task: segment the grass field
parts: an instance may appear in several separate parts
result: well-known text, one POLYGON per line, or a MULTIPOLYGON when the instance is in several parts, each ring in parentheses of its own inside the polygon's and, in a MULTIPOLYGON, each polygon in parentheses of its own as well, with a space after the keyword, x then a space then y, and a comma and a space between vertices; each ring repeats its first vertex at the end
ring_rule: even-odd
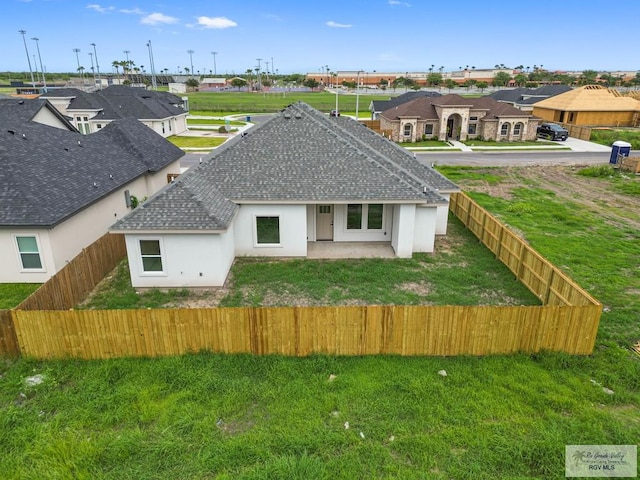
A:
POLYGON ((0 283, 0 309, 10 309, 16 306, 20 303, 38 288, 41 284, 22 284, 8 283, 4 284, 0 283))
POLYGON ((212 148, 220 145, 228 139, 225 137, 203 137, 181 136, 171 136, 166 139, 178 147, 183 148, 212 148))
POLYGON ((637 444, 640 437, 640 357, 629 348, 640 339, 640 268, 640 238, 637 179, 603 174, 598 170, 559 177, 557 171, 536 177, 534 168, 482 169, 442 167, 442 171, 471 192, 472 196, 523 235, 537 249, 606 305, 594 353, 587 357, 548 353, 487 357, 428 358, 315 356, 297 359, 277 356, 223 355, 203 352, 179 357, 98 361, 37 361, 28 359, 0 360, 0 477, 11 479, 69 478, 106 479, 370 479, 500 480, 564 479, 565 445, 610 445, 637 444), (43 384, 28 387, 26 377, 43 374, 43 384), (568 191, 575 184, 585 184, 583 196, 568 191))
POLYGON ((592 129, 590 140, 593 142, 608 146, 610 146, 616 141, 624 141, 631 144, 634 151, 640 149, 640 129, 632 129, 628 128, 624 129, 615 129, 592 129))
MULTIPOLYGON (((240 112, 255 113, 276 112, 297 101, 302 101, 321 111, 328 113, 336 107, 336 96, 330 93, 322 92, 283 93, 267 93, 225 92, 219 93, 195 92, 188 93, 190 109, 194 115, 202 111, 218 113, 222 115, 240 112)), ((352 95, 338 95, 339 111, 356 113, 356 94, 352 95)), ((388 100, 391 96, 379 95, 359 95, 359 113, 367 112, 370 101, 374 99, 381 100, 388 100)))

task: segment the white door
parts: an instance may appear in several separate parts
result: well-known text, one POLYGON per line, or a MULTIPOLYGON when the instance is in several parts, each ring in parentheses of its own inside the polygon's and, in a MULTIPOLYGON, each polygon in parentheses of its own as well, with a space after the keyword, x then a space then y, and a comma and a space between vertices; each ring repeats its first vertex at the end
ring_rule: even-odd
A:
POLYGON ((322 241, 333 240, 333 205, 317 205, 317 216, 316 239, 318 241, 322 241))

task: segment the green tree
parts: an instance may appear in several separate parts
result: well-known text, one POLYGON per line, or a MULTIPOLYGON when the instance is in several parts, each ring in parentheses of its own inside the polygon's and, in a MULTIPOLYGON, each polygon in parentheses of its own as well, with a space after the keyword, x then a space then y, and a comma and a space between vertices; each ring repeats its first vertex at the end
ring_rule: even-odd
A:
POLYGON ((427 84, 430 86, 437 86, 442 84, 443 80, 442 74, 437 72, 432 72, 428 74, 427 79, 427 84))
POLYGON ((310 88, 312 91, 319 86, 319 82, 316 79, 312 78, 308 78, 303 81, 303 85, 306 87, 310 88))
POLYGON ((527 75, 520 73, 516 75, 514 79, 515 83, 517 86, 521 86, 525 85, 528 81, 528 79, 527 75))
POLYGON ((488 87, 488 82, 484 81, 478 81, 476 85, 481 91, 481 92, 488 87))
POLYGON ((478 81, 474 79, 469 79, 465 81, 463 85, 464 86, 468 89, 474 87, 476 84, 477 86, 478 81))
POLYGON ((243 79, 238 77, 231 80, 231 85, 239 90, 243 87, 247 85, 247 81, 246 81, 243 79))
POLYGON ((492 85, 495 86, 507 86, 511 79, 511 77, 508 73, 504 72, 500 72, 496 73, 493 78, 492 85))
POLYGON ((581 85, 586 85, 593 84, 597 83, 598 72, 594 70, 584 70, 578 80, 578 84, 581 85))
POLYGON ((451 93, 451 90, 457 88, 458 86, 458 84, 453 80, 449 78, 444 83, 445 87, 449 90, 449 93, 451 93))
POLYGON ((196 89, 199 85, 199 81, 198 80, 194 78, 189 78, 185 83, 185 84, 187 87, 192 89, 192 91, 196 89))

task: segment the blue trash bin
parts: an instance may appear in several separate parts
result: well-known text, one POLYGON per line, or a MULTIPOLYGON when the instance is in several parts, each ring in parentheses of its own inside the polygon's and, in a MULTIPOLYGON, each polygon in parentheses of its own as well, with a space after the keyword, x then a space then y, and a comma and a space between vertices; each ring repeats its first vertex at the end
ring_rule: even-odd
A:
POLYGON ((251 121, 251 117, 250 116, 246 116, 246 121, 249 122, 251 121))
POLYGON ((615 164, 619 163, 622 157, 628 157, 630 153, 631 149, 631 144, 627 142, 621 141, 617 141, 612 144, 612 149, 610 159, 610 164, 615 164))

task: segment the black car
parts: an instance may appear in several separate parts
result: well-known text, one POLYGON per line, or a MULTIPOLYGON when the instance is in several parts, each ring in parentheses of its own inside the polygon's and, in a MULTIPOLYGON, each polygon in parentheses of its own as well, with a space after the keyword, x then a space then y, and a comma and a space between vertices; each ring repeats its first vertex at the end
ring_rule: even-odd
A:
POLYGON ((552 123, 544 123, 537 127, 537 136, 543 138, 555 141, 558 140, 564 141, 569 137, 569 132, 565 129, 559 125, 552 123))

